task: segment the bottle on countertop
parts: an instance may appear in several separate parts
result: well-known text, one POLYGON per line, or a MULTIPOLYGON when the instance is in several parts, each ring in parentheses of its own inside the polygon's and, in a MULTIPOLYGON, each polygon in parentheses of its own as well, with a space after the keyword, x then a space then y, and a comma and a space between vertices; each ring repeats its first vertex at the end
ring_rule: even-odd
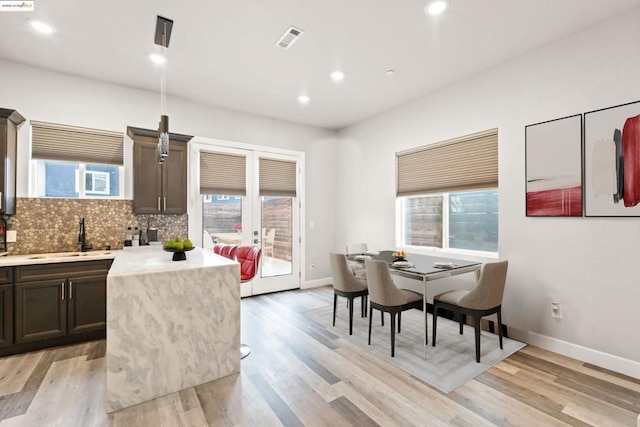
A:
POLYGON ((136 247, 140 246, 140 235, 139 228, 136 226, 133 231, 132 236, 132 246, 136 247))
POLYGON ((130 246, 132 246, 132 227, 128 225, 125 236, 124 245, 125 247, 130 246))
POLYGON ((149 245, 148 237, 148 233, 147 228, 142 228, 140 231, 140 238, 139 236, 140 245, 143 246, 149 245))

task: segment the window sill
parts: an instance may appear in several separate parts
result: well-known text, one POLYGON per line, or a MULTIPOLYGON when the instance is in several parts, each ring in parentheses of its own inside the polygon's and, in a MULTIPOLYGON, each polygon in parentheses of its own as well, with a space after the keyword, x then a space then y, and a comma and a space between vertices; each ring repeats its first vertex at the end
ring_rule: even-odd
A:
POLYGON ((438 248, 414 246, 407 246, 402 248, 410 253, 413 253, 432 256, 444 257, 458 259, 468 259, 482 262, 485 261, 491 261, 499 259, 499 253, 495 252, 478 251, 449 248, 438 248))

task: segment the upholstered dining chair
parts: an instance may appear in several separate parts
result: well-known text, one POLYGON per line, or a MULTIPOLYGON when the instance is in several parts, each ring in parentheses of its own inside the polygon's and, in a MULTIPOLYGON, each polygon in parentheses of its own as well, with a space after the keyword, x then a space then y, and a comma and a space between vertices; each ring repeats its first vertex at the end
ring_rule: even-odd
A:
POLYGON ((401 333, 401 312, 411 309, 421 309, 423 305, 423 296, 419 293, 407 290, 397 288, 391 277, 388 265, 385 261, 379 260, 366 260, 365 265, 369 294, 369 329, 368 344, 371 345, 372 320, 373 308, 382 311, 380 313, 389 312, 391 317, 391 357, 395 357, 395 336, 396 314, 398 315, 398 333, 401 333))
POLYGON ((352 335, 353 327, 353 303, 355 298, 361 297, 361 317, 366 317, 367 295, 368 297, 367 282, 363 275, 356 276, 348 264, 345 254, 331 253, 329 254, 332 273, 334 291, 333 310, 333 326, 335 327, 336 318, 337 298, 339 296, 347 298, 349 311, 349 334, 352 335))
MULTIPOLYGON (((365 243, 352 243, 346 245, 346 255, 360 255, 365 253, 368 249, 368 245, 365 243)), ((356 261, 348 261, 349 264, 355 275, 356 274, 364 274, 364 266, 360 263, 356 261)))
MULTIPOLYGON (((254 246, 238 246, 235 254, 237 262, 240 264, 240 268, 241 282, 246 282, 252 280, 258 272, 261 254, 261 248, 254 246)), ((250 354, 251 350, 249 345, 241 343, 240 352, 241 359, 245 358, 250 354)))
POLYGON ((500 349, 503 349, 503 343, 501 313, 501 307, 506 280, 508 261, 504 261, 485 264, 474 288, 470 290, 454 290, 434 296, 433 310, 434 308, 433 322, 432 345, 436 345, 437 316, 438 310, 443 309, 453 311, 459 317, 459 333, 463 335, 463 325, 468 314, 474 318, 475 338, 476 362, 480 363, 480 350, 481 318, 493 314, 497 314, 499 341, 500 349))
POLYGON ((352 243, 346 245, 346 253, 350 255, 355 254, 364 254, 368 249, 368 245, 365 243, 352 243))

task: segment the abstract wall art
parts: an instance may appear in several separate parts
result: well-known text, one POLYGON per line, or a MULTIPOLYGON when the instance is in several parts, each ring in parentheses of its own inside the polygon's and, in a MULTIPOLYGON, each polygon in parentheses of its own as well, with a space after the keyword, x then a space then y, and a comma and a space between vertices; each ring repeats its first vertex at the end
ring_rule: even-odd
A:
POLYGON ((640 216, 640 101, 585 113, 584 165, 585 169, 585 216, 640 216))
POLYGON ((526 186, 526 216, 554 216, 579 217, 583 216, 582 153, 582 114, 567 117, 525 126, 526 186))

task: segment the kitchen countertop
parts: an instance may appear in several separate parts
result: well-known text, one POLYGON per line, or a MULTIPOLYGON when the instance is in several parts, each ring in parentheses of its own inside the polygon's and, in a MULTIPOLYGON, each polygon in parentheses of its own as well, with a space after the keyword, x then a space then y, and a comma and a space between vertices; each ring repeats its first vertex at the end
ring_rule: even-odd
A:
POLYGON ((65 252, 38 254, 8 255, 0 258, 0 267, 43 264, 49 264, 67 262, 85 261, 107 259, 114 259, 120 253, 128 252, 131 250, 110 250, 108 251, 100 250, 95 251, 81 252, 65 252))

